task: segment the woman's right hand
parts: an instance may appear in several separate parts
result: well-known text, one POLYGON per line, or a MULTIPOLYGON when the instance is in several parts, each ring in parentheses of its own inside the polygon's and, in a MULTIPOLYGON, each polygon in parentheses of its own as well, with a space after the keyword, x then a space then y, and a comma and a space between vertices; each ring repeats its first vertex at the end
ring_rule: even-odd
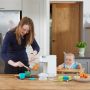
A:
POLYGON ((14 67, 24 67, 25 65, 20 61, 14 63, 14 67))
POLYGON ((9 59, 8 64, 14 67, 24 67, 25 66, 21 61, 15 62, 11 60, 10 61, 9 59))

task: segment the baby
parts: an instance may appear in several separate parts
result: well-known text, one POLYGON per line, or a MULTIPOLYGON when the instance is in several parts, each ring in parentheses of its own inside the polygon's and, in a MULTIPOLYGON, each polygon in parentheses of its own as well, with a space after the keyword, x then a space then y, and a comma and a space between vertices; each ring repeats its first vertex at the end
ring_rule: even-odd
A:
POLYGON ((81 64, 75 61, 75 57, 74 54, 70 53, 65 53, 65 59, 64 63, 58 66, 58 69, 68 68, 69 69, 82 69, 82 68, 81 64))

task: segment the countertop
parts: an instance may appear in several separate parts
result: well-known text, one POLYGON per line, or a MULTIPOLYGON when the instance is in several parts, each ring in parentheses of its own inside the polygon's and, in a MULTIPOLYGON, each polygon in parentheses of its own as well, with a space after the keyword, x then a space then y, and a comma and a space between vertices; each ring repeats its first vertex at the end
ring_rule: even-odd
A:
POLYGON ((0 90, 90 90, 90 82, 84 82, 86 83, 74 81, 62 82, 58 81, 46 80, 41 81, 37 80, 32 81, 28 80, 22 80, 18 79, 15 75, 11 74, 12 75, 8 74, 0 74, 0 90))
POLYGON ((90 59, 90 56, 86 56, 82 57, 78 56, 75 56, 75 59, 90 59))

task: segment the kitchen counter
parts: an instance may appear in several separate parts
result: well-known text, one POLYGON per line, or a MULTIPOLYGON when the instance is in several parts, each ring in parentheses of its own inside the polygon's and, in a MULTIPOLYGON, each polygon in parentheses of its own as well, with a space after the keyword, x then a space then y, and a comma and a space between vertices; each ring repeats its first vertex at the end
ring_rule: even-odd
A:
POLYGON ((83 57, 77 56, 75 56, 75 59, 90 59, 90 57, 88 56, 83 57))
POLYGON ((48 80, 44 81, 34 80, 35 81, 25 80, 19 80, 15 75, 11 74, 12 75, 8 74, 0 74, 0 90, 90 90, 90 82, 82 83, 83 82, 71 81, 66 82, 52 81, 48 80))

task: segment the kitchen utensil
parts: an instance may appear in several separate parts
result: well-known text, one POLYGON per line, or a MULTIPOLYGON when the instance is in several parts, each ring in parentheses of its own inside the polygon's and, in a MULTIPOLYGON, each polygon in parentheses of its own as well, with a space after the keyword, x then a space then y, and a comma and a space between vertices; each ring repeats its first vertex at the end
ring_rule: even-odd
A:
POLYGON ((25 77, 25 73, 19 73, 19 79, 24 79, 25 77))
POLYGON ((24 65, 25 68, 29 71, 30 71, 30 68, 24 65))

